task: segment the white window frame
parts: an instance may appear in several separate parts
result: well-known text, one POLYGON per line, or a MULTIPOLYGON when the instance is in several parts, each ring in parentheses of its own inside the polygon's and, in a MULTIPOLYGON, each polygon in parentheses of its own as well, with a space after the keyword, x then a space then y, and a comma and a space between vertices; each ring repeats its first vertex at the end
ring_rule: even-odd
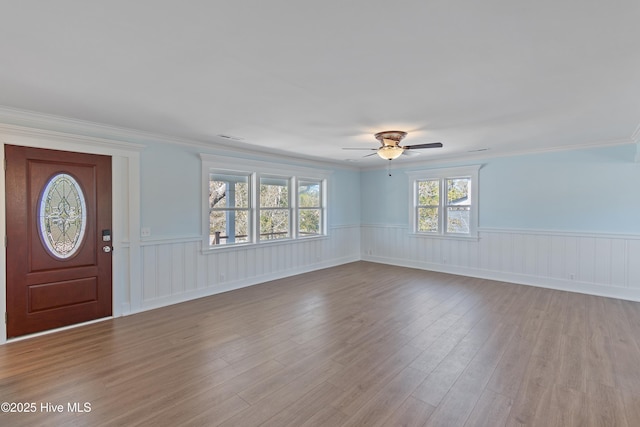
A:
POLYGON ((296 212, 296 207, 292 199, 292 193, 296 193, 292 187, 296 177, 264 174, 257 174, 257 186, 256 190, 257 194, 257 200, 258 204, 256 205, 257 215, 256 225, 258 232, 256 238, 258 242, 273 241, 279 241, 290 240, 295 238, 294 228, 292 224, 295 220, 296 212), (261 239, 262 233, 260 226, 262 211, 268 211, 271 210, 287 210, 289 218, 288 225, 288 237, 273 239, 261 239), (284 180, 287 184, 287 208, 275 207, 263 207, 260 198, 261 187, 263 179, 267 180, 271 179, 276 180, 284 180))
MULTIPOLYGON (((235 171, 232 173, 226 171, 223 173, 218 173, 214 171, 209 171, 208 175, 207 190, 207 196, 211 177, 211 174, 234 177, 243 177, 247 179, 248 193, 247 208, 237 208, 228 206, 224 208, 211 208, 209 204, 209 198, 207 197, 207 228, 208 242, 209 246, 215 246, 211 244, 210 225, 210 211, 214 211, 230 213, 232 212, 247 211, 248 232, 247 241, 252 242, 254 230, 252 228, 252 217, 254 209, 253 202, 253 195, 254 191, 253 184, 253 180, 251 174, 235 171)), ((229 243, 230 234, 227 230, 227 243, 223 246, 231 246, 246 243, 244 242, 236 243, 234 238, 234 242, 229 243)), ((226 225, 229 229, 229 224, 226 225)), ((233 227, 235 230, 235 223, 233 227)))
POLYGON ((209 252, 251 246, 274 245, 299 240, 326 238, 328 229, 327 206, 327 182, 332 171, 257 160, 248 160, 232 157, 219 156, 201 153, 202 183, 202 212, 201 216, 202 252, 209 252), (248 175, 250 180, 249 223, 251 238, 249 242, 218 245, 209 245, 209 181, 211 173, 217 174, 240 175, 248 175), (261 177, 288 179, 290 187, 289 196, 290 224, 290 237, 285 239, 261 240, 259 234, 260 202, 259 198, 261 177), (319 235, 300 236, 298 228, 298 185, 299 181, 310 182, 319 182, 321 186, 321 222, 319 235))
POLYGON ((474 165, 460 167, 444 168, 407 172, 409 180, 409 223, 411 234, 415 236, 432 237, 458 238, 463 239, 476 239, 478 235, 478 211, 479 201, 478 197, 479 179, 479 171, 482 165, 474 165), (457 233, 447 232, 447 194, 446 183, 447 179, 454 179, 456 178, 470 178, 471 182, 471 186, 470 197, 471 201, 470 210, 469 233, 457 233), (418 207, 418 181, 439 180, 440 195, 439 200, 438 232, 426 232, 418 230, 418 217, 417 213, 418 207))
POLYGON ((296 206, 295 213, 295 224, 294 226, 296 234, 300 239, 312 238, 325 235, 326 235, 326 208, 327 204, 326 193, 326 179, 320 179, 302 176, 297 178, 295 192, 295 202, 296 206), (315 235, 310 235, 300 236, 300 210, 320 210, 320 216, 319 233, 315 235), (316 207, 301 208, 299 205, 299 187, 301 183, 306 183, 313 184, 318 183, 320 188, 320 199, 319 197, 320 206, 316 207))

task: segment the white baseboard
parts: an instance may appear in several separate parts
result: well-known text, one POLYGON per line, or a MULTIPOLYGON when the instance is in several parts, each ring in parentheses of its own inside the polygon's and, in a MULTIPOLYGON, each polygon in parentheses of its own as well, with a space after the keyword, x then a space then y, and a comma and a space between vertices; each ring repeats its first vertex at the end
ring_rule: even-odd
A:
POLYGON ((199 289, 175 295, 143 301, 142 306, 138 310, 127 312, 126 315, 133 314, 167 306, 234 290, 288 277, 358 261, 361 259, 355 255, 349 257, 339 258, 281 272, 252 277, 247 279, 232 281, 223 284, 219 283, 214 286, 199 289))
POLYGON ((563 280, 522 274, 508 273, 497 271, 470 268, 441 264, 367 255, 363 255, 362 260, 377 263, 452 274, 531 286, 599 296, 640 302, 640 290, 614 286, 606 286, 573 280, 563 280))
POLYGON ((127 302, 128 303, 122 303, 121 306, 120 313, 118 313, 117 317, 124 316, 130 313, 131 311, 131 304, 127 302))

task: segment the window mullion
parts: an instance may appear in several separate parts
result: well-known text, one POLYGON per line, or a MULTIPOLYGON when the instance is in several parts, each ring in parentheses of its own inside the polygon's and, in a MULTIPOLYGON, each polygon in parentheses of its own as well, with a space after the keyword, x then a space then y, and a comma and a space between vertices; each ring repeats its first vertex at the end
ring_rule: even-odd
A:
POLYGON ((414 231, 419 231, 419 214, 420 210, 419 191, 419 184, 417 180, 415 180, 413 186, 413 198, 415 206, 414 207, 414 212, 415 212, 413 220, 414 223, 413 226, 414 231))
POLYGON ((298 225, 299 221, 298 200, 298 181, 296 177, 292 177, 289 181, 290 189, 289 193, 290 225, 290 234, 292 239, 297 239, 299 235, 298 225))
POLYGON ((446 191, 446 178, 439 178, 439 185, 440 190, 439 205, 438 207, 439 211, 439 234, 446 234, 446 227, 447 219, 446 217, 447 213, 446 206, 447 202, 446 200, 447 196, 446 191))
POLYGON ((257 173, 251 173, 251 195, 250 199, 251 207, 250 205, 251 213, 250 222, 251 222, 250 226, 252 233, 251 243, 257 243, 259 240, 259 231, 258 220, 260 212, 259 211, 260 207, 259 200, 259 188, 258 186, 259 178, 257 173))

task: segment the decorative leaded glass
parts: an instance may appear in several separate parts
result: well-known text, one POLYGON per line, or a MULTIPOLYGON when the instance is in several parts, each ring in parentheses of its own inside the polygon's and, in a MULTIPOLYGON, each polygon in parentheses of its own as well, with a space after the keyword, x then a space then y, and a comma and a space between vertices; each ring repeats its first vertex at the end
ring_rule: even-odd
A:
POLYGON ((50 253, 55 257, 63 259, 71 257, 78 249, 84 237, 86 226, 86 202, 80 185, 73 177, 67 174, 61 173, 52 177, 43 190, 38 213, 39 219, 40 232, 42 239, 50 253))

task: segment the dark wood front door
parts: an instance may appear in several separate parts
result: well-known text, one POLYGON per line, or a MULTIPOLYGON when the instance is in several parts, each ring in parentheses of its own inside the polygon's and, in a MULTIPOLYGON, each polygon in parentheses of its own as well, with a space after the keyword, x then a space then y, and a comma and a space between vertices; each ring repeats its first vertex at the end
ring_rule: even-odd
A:
POLYGON ((7 336, 14 337, 109 316, 112 312, 111 199, 111 157, 5 145, 6 168, 7 300, 7 336))

